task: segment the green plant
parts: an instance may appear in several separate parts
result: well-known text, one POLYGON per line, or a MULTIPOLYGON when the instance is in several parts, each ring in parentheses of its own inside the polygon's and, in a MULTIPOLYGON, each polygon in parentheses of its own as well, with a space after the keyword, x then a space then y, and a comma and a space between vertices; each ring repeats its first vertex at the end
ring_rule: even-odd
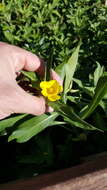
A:
MULTIPOLYGON (((64 80, 64 89, 62 95, 61 101, 51 102, 50 100, 48 104, 53 107, 56 112, 55 112, 48 114, 44 114, 40 116, 32 116, 29 120, 28 116, 24 115, 20 116, 16 116, 12 118, 6 119, 0 122, 0 130, 2 131, 6 129, 7 128, 13 127, 13 131, 11 135, 9 137, 9 141, 16 139, 18 143, 19 142, 25 142, 46 128, 55 125, 61 125, 61 121, 64 126, 68 125, 70 126, 83 128, 85 130, 101 130, 99 131, 105 130, 105 128, 96 126, 94 126, 83 120, 84 119, 92 114, 98 105, 102 106, 103 103, 104 105, 105 96, 107 92, 107 76, 106 72, 102 71, 104 70, 97 62, 97 67, 94 73, 94 79, 93 77, 94 82, 93 85, 95 86, 88 86, 88 88, 82 85, 81 81, 77 80, 78 79, 73 78, 76 68, 78 61, 78 57, 80 46, 80 42, 79 44, 68 61, 67 63, 60 65, 56 68, 56 70, 59 74, 63 75, 62 77, 64 80), (74 90, 73 89, 73 80, 80 86, 82 91, 89 95, 91 98, 90 103, 83 106, 82 107, 78 112, 76 111, 75 113, 75 105, 74 108, 72 106, 68 105, 68 101, 69 99, 72 103, 72 90, 74 94, 78 92, 78 93, 80 97, 80 93, 78 87, 74 90), (60 123, 58 119, 58 118, 59 116, 62 118, 60 123)), ((26 75, 24 71, 25 76, 29 78, 28 79, 30 83, 34 82, 34 80, 31 76, 31 73, 27 73, 26 75)), ((73 97, 74 98, 73 103, 75 103, 78 108, 77 102, 75 100, 75 94, 73 97)), ((82 96, 80 101, 82 105, 82 96)), ((33 77, 34 73, 32 73, 33 77)))
MULTIPOLYGON (((14 143, 14 138, 18 142, 27 142, 20 144, 16 143, 15 146, 18 147, 18 163, 26 164, 34 164, 33 166, 39 173, 48 171, 54 168, 61 168, 73 165, 79 162, 80 157, 86 155, 106 150, 107 138, 106 132, 101 132, 107 130, 106 124, 107 110, 107 75, 106 71, 107 53, 107 31, 106 27, 107 17, 107 8, 102 0, 76 0, 71 1, 65 0, 63 2, 59 0, 10 0, 2 0, 0 4, 0 41, 7 42, 29 50, 43 58, 47 64, 47 72, 52 66, 61 77, 64 82, 63 84, 64 90, 60 102, 48 102, 54 108, 55 112, 37 117, 25 114, 21 115, 13 115, 5 119, 0 121, 0 130, 1 138, 8 138, 11 142, 8 144, 14 143), (28 145, 29 151, 24 152, 27 148, 28 145), (50 49, 52 50, 50 54, 50 49)), ((32 87, 34 95, 38 90, 38 86, 39 80, 35 73, 23 71, 21 77, 17 79, 20 85, 29 91, 28 86, 32 87)), ((45 79, 49 80, 48 71, 45 77, 45 79)), ((20 172, 22 174, 22 168, 20 172)))

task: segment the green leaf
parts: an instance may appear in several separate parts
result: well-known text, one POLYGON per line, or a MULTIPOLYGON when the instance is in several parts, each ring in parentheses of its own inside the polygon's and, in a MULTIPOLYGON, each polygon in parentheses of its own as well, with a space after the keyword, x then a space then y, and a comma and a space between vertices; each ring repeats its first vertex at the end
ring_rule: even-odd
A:
POLYGON ((59 76, 60 76, 63 81, 65 77, 65 65, 66 64, 62 63, 58 65, 55 70, 59 76))
POLYGON ((77 100, 78 98, 79 97, 68 96, 67 95, 67 99, 71 101, 72 102, 77 104, 76 98, 77 100))
POLYGON ((0 132, 7 128, 11 127, 18 121, 26 116, 28 114, 24 114, 16 116, 6 119, 0 121, 0 132))
POLYGON ((102 131, 101 130, 96 128, 90 124, 83 120, 75 113, 71 107, 63 103, 57 102, 49 102, 49 105, 54 108, 54 110, 58 112, 61 116, 63 116, 65 121, 66 121, 72 125, 76 127, 82 128, 86 130, 98 130, 102 131))
POLYGON ((53 122, 58 115, 58 113, 54 112, 50 115, 45 114, 38 116, 34 117, 26 121, 25 121, 18 126, 17 130, 14 131, 9 137, 8 141, 10 141, 14 139, 17 139, 17 142, 21 142, 20 143, 28 141, 28 140, 42 131, 49 126, 52 126, 53 124, 53 122))
POLYGON ((84 110, 86 111, 82 111, 81 114, 81 118, 83 119, 89 116, 96 108, 107 92, 107 72, 105 72, 100 78, 98 81, 97 85, 95 89, 95 93, 93 98, 90 104, 88 105, 87 109, 84 110))
POLYGON ((83 85, 81 80, 74 78, 73 77, 73 82, 75 82, 80 88, 84 88, 84 85, 83 85))
POLYGON ((97 61, 97 67, 94 73, 94 85, 96 86, 99 79, 103 74, 104 70, 104 66, 101 66, 97 61))
POLYGON ((91 86, 92 87, 88 87, 83 85, 81 80, 74 78, 73 77, 73 81, 80 87, 78 88, 81 88, 83 92, 84 92, 92 97, 94 93, 95 87, 91 86))
POLYGON ((9 42, 13 42, 13 36, 11 32, 9 31, 4 31, 4 34, 6 38, 9 42))
POLYGON ((64 88, 64 92, 65 94, 69 91, 72 86, 73 78, 74 72, 75 74, 76 67, 78 63, 78 56, 81 43, 82 42, 80 42, 70 58, 69 59, 67 63, 65 65, 65 79, 64 88))
POLYGON ((32 81, 37 81, 38 79, 35 72, 28 71, 30 72, 26 71, 21 71, 21 73, 32 81))

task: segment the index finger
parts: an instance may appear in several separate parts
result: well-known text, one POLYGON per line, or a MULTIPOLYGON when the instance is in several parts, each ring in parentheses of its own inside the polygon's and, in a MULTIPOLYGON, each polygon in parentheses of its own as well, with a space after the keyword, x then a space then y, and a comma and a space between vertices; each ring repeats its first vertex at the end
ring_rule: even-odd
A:
POLYGON ((9 45, 9 49, 11 49, 12 56, 14 64, 15 70, 15 72, 19 72, 20 70, 35 71, 39 73, 41 75, 43 72, 44 74, 45 66, 43 60, 36 55, 28 51, 23 49, 16 46, 9 45))

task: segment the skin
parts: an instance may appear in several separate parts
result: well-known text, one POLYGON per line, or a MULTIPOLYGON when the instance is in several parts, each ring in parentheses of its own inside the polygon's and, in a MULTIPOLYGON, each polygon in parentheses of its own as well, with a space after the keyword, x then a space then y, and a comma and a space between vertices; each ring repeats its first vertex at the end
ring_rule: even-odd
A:
MULTIPOLYGON (((44 71, 44 64, 42 60, 38 57, 30 52, 27 51, 16 46, 10 45, 6 43, 0 42, 0 119, 3 119, 10 115, 14 113, 26 113, 36 115, 40 115, 48 111, 51 111, 51 109, 47 107, 45 100, 42 96, 40 97, 36 97, 27 93, 17 84, 16 79, 17 75, 20 71, 21 70, 33 71, 38 72, 38 74, 42 75, 44 71)), ((51 71, 52 80, 53 79, 57 80, 61 85, 61 81, 58 75, 53 71, 51 71)))

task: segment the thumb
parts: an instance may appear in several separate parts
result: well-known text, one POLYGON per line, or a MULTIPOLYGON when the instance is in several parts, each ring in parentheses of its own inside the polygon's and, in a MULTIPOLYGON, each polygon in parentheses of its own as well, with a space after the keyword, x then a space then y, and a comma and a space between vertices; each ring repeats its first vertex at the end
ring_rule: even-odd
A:
POLYGON ((37 97, 29 94, 22 89, 22 88, 17 85, 16 92, 15 92, 13 109, 14 109, 14 113, 26 113, 35 115, 39 115, 43 114, 46 110, 45 99, 41 96, 42 97, 37 97))

